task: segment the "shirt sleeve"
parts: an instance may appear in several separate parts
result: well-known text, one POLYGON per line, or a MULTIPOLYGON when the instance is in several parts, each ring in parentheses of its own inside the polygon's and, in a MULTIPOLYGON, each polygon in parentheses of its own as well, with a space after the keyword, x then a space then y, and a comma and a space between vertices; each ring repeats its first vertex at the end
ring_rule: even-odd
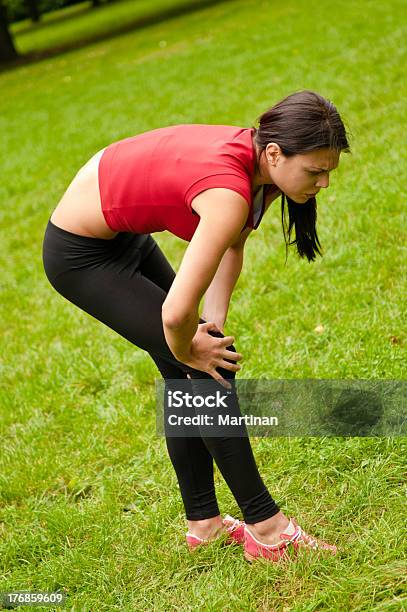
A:
POLYGON ((244 177, 236 174, 227 173, 229 174, 219 174, 207 176, 200 179, 191 185, 185 193, 185 203, 189 211, 194 214, 198 214, 192 209, 191 204, 194 198, 200 193, 208 189, 215 188, 227 188, 237 192, 245 199, 248 205, 249 209, 252 205, 252 199, 250 181, 248 177, 244 177))

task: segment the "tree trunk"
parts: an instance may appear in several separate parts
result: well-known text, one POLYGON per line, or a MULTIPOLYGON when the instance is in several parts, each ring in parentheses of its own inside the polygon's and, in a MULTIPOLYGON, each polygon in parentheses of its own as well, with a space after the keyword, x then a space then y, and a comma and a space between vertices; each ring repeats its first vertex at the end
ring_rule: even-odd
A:
POLYGON ((40 14, 37 0, 25 0, 25 2, 30 19, 34 22, 39 22, 40 18, 40 14))
POLYGON ((18 57, 18 55, 14 45, 13 40, 8 27, 8 21, 6 9, 1 0, 0 1, 0 61, 10 61, 18 57))

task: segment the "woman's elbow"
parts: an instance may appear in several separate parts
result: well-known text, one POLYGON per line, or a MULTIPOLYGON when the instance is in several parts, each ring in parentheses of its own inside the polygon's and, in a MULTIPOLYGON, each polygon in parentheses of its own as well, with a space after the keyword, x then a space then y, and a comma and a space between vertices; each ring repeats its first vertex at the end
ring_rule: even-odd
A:
POLYGON ((164 303, 162 307, 162 319, 163 323, 167 328, 172 329, 176 329, 184 325, 193 318, 197 316, 193 309, 177 308, 172 307, 164 303))

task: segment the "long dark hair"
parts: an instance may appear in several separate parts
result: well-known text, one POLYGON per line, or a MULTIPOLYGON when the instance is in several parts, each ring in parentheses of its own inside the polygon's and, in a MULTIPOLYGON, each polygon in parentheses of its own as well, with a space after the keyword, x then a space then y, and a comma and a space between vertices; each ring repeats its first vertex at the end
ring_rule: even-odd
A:
MULTIPOLYGON (((328 148, 349 153, 350 151, 345 127, 334 104, 317 93, 309 90, 304 90, 292 94, 283 99, 265 112, 258 118, 259 126, 255 131, 254 140, 260 151, 259 158, 269 142, 277 143, 286 157, 301 154, 323 148, 328 148)), ((309 262, 314 261, 317 253, 322 256, 321 247, 316 230, 317 210, 316 197, 311 198, 304 204, 297 204, 283 193, 281 201, 281 218, 286 249, 286 260, 289 246, 296 244, 298 254, 301 258, 306 257, 309 262), (287 200, 288 214, 288 228, 285 216, 285 200, 287 200), (295 228, 295 239, 291 240, 292 229, 295 228)), ((259 165, 256 159, 256 171, 259 165)))

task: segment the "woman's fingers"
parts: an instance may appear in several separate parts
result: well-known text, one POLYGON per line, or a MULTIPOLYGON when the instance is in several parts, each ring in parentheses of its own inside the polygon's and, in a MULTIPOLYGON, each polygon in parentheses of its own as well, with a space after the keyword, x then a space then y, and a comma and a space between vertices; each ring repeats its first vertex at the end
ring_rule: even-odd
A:
POLYGON ((225 359, 231 359, 235 361, 239 361, 243 359, 243 357, 241 354, 233 352, 234 351, 225 351, 222 356, 225 359))
POLYGON ((209 374, 223 386, 228 389, 230 389, 233 387, 232 386, 227 380, 223 378, 218 374, 216 370, 213 370, 208 372, 209 374))
POLYGON ((243 359, 242 355, 234 352, 232 351, 223 351, 219 356, 220 359, 226 360, 239 361, 243 359))
POLYGON ((223 338, 218 339, 222 342, 219 343, 226 346, 231 345, 234 343, 235 339, 233 336, 226 336, 223 338))
POLYGON ((242 368, 241 367, 239 364, 231 364, 230 362, 224 361, 222 362, 221 362, 219 366, 216 367, 221 367, 228 370, 237 372, 238 371, 242 368))

